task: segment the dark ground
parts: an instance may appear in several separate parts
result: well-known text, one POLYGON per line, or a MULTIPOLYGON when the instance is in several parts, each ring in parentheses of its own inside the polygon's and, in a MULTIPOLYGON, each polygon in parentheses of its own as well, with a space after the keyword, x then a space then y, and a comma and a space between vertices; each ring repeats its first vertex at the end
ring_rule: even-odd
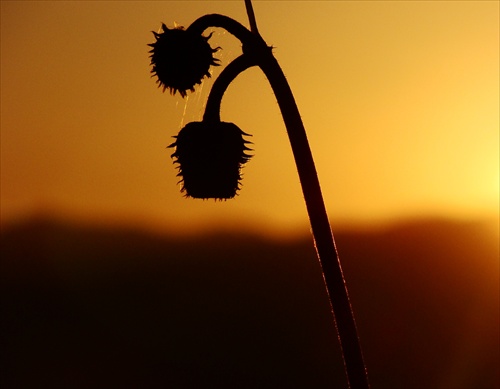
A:
MULTIPOLYGON (((46 220, 36 220, 1 231, 1 369, 0 388, 346 388, 338 342, 310 236, 290 242, 274 241, 256 235, 220 232, 209 236, 176 238, 156 236, 138 231, 78 227, 46 220)), ((342 230, 335 235, 350 292, 373 389, 499 389, 499 264, 498 237, 481 224, 429 220, 401 224, 379 231, 342 230)))

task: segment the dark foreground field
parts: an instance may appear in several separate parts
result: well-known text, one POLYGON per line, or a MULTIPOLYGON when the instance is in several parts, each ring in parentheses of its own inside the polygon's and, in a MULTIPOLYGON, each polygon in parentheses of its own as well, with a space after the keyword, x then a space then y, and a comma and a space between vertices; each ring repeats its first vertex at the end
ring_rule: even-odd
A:
MULTIPOLYGON (((339 347, 310 236, 289 242, 267 240, 257 235, 219 232, 209 236, 185 238, 161 237, 130 230, 111 230, 72 226, 40 220, 2 230, 1 243, 1 389, 20 388, 346 388, 339 347)), ((358 324, 373 389, 476 389, 499 388, 499 275, 498 236, 478 223, 456 223, 432 220, 401 224, 379 231, 344 230, 335 233, 358 324)))

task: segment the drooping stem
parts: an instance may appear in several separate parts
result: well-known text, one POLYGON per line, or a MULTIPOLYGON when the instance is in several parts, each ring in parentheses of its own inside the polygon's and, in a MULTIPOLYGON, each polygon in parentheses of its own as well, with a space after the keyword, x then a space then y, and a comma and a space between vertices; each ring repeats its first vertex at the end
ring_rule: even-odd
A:
POLYGON ((241 41, 243 45, 250 40, 253 40, 254 36, 250 31, 241 24, 233 19, 228 17, 224 15, 216 14, 207 14, 197 19, 189 26, 187 30, 191 31, 196 34, 200 34, 208 28, 213 27, 219 27, 223 28, 230 33, 236 37, 241 41))
POLYGON ((188 28, 200 32, 209 27, 222 27, 237 37, 243 44, 243 55, 234 60, 220 75, 214 84, 208 100, 204 120, 220 120, 220 104, 222 97, 230 82, 240 73, 251 66, 258 65, 266 75, 277 99, 288 134, 296 164, 310 221, 315 243, 341 346, 350 389, 368 389, 369 385, 353 313, 328 218, 314 162, 303 123, 292 92, 284 74, 272 52, 258 33, 252 33, 233 19, 215 14, 201 17, 188 28))
POLYGON ((242 54, 225 67, 216 80, 213 85, 208 98, 203 119, 205 121, 220 121, 220 107, 222 98, 230 83, 242 72, 252 66, 256 66, 256 62, 248 55, 242 54))

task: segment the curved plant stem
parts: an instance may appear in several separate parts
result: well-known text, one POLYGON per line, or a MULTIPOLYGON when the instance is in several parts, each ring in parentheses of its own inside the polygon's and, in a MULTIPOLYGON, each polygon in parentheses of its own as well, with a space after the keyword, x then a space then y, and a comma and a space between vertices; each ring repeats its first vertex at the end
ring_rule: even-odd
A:
POLYGON ((223 28, 230 33, 236 37, 244 44, 254 39, 254 35, 248 29, 238 22, 233 19, 228 17, 224 15, 216 14, 207 14, 197 19, 189 26, 187 30, 194 32, 192 33, 200 34, 208 28, 213 27, 219 27, 223 28))
MULTIPOLYGON (((353 313, 324 203, 314 162, 304 127, 293 94, 281 68, 272 53, 272 49, 268 47, 258 32, 253 33, 231 18, 216 14, 201 16, 188 29, 201 33, 208 27, 221 27, 237 37, 243 44, 243 55, 237 58, 222 71, 212 88, 207 104, 204 120, 220 120, 220 105, 222 97, 229 84, 240 73, 251 66, 258 65, 266 76, 277 99, 288 134, 296 164, 310 221, 315 243, 341 346, 350 389, 368 389, 369 385, 353 313)), ((256 23, 252 19, 249 12, 250 23, 256 23)))
POLYGON ((220 109, 222 97, 230 83, 242 72, 251 67, 256 65, 256 62, 251 60, 250 56, 242 54, 225 67, 216 80, 213 85, 208 98, 203 119, 205 121, 213 121, 220 122, 220 109))

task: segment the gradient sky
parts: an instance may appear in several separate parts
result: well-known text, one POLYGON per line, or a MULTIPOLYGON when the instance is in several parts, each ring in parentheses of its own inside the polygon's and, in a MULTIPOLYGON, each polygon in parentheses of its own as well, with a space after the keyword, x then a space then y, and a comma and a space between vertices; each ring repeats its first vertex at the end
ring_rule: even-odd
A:
MULTIPOLYGON (((213 77, 185 99, 160 92, 150 74, 148 47, 163 22, 172 28, 175 22, 186 27, 204 13, 222 13, 248 25, 244 1, 1 1, 1 215, 3 223, 38 212, 103 221, 125 221, 182 229, 202 228, 222 222, 241 227, 255 225, 286 229, 307 224, 307 216, 288 140, 274 96, 261 71, 252 68, 237 78, 222 101, 222 120, 233 122, 253 136, 255 157, 244 168, 243 187, 238 198, 223 203, 182 198, 167 146, 186 122, 200 120, 211 83, 221 69, 214 69, 213 77)), ((260 33, 273 50, 291 85, 307 130, 330 217, 334 223, 380 222, 406 217, 431 216, 474 218, 498 213, 499 173, 499 1, 253 1, 260 33)), ((223 46, 217 55, 224 65, 241 52, 239 43, 229 33, 213 28, 212 47, 223 46)))

